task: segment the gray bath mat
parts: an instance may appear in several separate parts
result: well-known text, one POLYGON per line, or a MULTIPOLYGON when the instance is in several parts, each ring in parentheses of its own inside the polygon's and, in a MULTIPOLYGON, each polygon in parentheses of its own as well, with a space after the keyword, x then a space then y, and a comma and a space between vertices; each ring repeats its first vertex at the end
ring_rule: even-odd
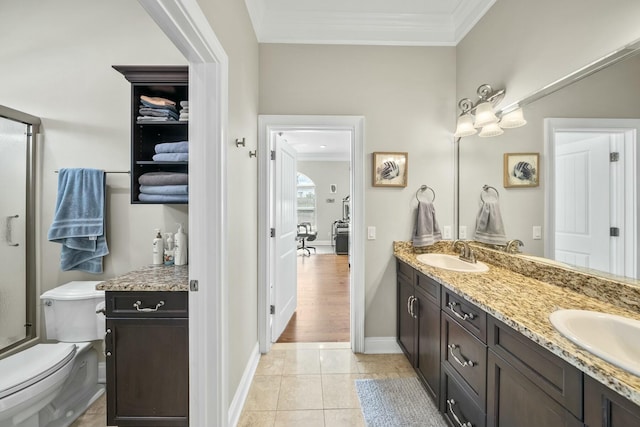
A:
POLYGON ((410 426, 421 427, 447 427, 446 423, 429 397, 417 378, 384 379, 380 380, 369 379, 365 380, 355 380, 355 384, 365 421, 368 427, 406 427, 410 426))

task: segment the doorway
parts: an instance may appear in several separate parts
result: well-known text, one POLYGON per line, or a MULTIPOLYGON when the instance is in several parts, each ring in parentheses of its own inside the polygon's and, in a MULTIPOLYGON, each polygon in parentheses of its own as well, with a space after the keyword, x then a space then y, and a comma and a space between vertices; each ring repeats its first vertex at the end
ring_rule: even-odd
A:
MULTIPOLYGON (((279 311, 276 306, 272 308, 273 302, 283 298, 276 297, 278 290, 284 286, 276 279, 278 254, 285 252, 275 246, 283 242, 276 237, 289 231, 273 229, 277 220, 272 200, 276 199, 274 192, 278 186, 270 178, 274 176, 277 165, 278 152, 276 148, 279 135, 289 132, 339 131, 348 133, 351 172, 349 188, 350 240, 347 266, 351 264, 349 271, 349 324, 351 349, 356 352, 364 352, 364 244, 363 237, 364 175, 363 132, 364 118, 359 116, 259 116, 259 167, 258 174, 260 182, 259 203, 259 302, 258 311, 260 351, 264 353, 268 352, 273 341, 272 331, 274 323, 279 321, 270 313, 279 311)), ((297 241, 284 243, 297 245, 297 241)), ((330 243, 332 237, 327 238, 330 243)), ((333 189, 329 184, 328 189, 333 189)))
MULTIPOLYGON (((276 139, 296 151, 296 191, 297 245, 296 249, 297 267, 296 279, 297 303, 295 311, 287 319, 280 319, 276 305, 276 324, 283 320, 287 324, 281 334, 272 334, 272 342, 350 342, 349 232, 350 222, 349 214, 351 183, 351 132, 347 130, 310 130, 277 132, 276 139)), ((276 198, 276 205, 283 203, 276 198)))
POLYGON ((637 163, 636 136, 640 128, 640 121, 633 119, 545 119, 548 187, 546 196, 548 209, 545 213, 547 225, 545 256, 572 265, 629 277, 637 278, 637 201, 636 168, 637 163))

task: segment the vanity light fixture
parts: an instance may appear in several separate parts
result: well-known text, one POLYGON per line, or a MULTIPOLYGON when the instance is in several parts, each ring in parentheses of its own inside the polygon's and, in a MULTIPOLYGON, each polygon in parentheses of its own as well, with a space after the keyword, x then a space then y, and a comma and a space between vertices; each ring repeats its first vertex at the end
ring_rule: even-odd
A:
POLYGON ((504 133, 503 128, 514 128, 522 126, 526 124, 521 107, 506 114, 501 118, 496 115, 494 108, 504 97, 505 93, 505 89, 493 90, 491 86, 487 84, 483 84, 477 88, 478 101, 474 102, 467 98, 463 98, 458 102, 458 106, 462 112, 458 118, 456 130, 454 136, 459 138, 472 135, 477 133, 480 127, 479 137, 488 137, 500 135, 504 133))

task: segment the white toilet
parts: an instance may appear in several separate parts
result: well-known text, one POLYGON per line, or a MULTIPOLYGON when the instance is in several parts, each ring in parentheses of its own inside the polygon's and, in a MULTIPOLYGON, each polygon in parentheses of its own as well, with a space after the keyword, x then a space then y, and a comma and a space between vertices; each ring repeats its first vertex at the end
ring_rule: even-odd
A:
POLYGON ((56 343, 42 343, 0 360, 0 427, 67 427, 104 393, 104 385, 98 383, 98 354, 94 345, 101 349, 101 341, 104 337, 104 315, 95 313, 97 306, 104 304, 104 291, 98 291, 94 288, 100 281, 76 281, 52 289, 41 295, 47 339, 56 343))

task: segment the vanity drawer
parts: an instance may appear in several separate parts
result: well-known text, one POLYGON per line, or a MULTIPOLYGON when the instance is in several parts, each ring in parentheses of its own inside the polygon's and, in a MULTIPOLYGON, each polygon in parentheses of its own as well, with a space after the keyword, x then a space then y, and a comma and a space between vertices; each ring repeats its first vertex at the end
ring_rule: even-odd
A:
POLYGON ((444 417, 452 426, 470 425, 473 427, 486 427, 486 421, 485 411, 476 404, 472 398, 445 367, 442 371, 442 397, 441 406, 444 417))
POLYGON ((397 262, 397 274, 412 284, 414 283, 414 272, 415 272, 414 268, 403 262, 399 260, 397 262))
POLYGON ((416 272, 416 286, 424 290, 426 297, 439 307, 440 305, 440 284, 434 280, 419 272, 416 272))
POLYGON ((441 337, 442 341, 441 350, 441 361, 443 365, 458 373, 463 381, 468 387, 470 393, 479 406, 484 408, 486 401, 486 372, 487 352, 486 345, 480 341, 466 330, 457 322, 452 319, 448 314, 442 312, 441 325, 441 337))
POLYGON ((184 291, 168 292, 159 291, 161 292, 152 291, 136 292, 118 291, 116 292, 108 291, 105 293, 106 305, 106 317, 147 318, 188 318, 188 292, 184 291))
POLYGON ((582 417, 583 376, 581 371, 523 335, 501 322, 489 316, 488 340, 490 348, 534 384, 578 418, 582 417))
POLYGON ((451 291, 443 287, 442 296, 442 302, 441 306, 443 311, 448 314, 458 322, 466 329, 478 338, 484 343, 486 343, 487 316, 485 312, 462 298, 451 291))

